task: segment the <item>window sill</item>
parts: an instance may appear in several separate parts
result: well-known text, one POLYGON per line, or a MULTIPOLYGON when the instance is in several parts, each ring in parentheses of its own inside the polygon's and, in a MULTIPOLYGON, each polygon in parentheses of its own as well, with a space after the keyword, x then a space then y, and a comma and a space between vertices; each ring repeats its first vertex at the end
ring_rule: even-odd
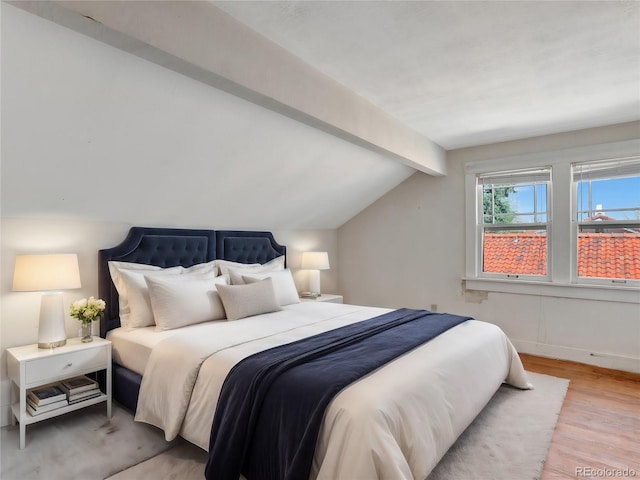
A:
POLYGON ((483 291, 518 294, 570 298, 629 303, 640 304, 640 289, 633 287, 599 285, 587 284, 566 284, 520 280, 493 279, 472 277, 462 277, 466 284, 466 289, 483 291))

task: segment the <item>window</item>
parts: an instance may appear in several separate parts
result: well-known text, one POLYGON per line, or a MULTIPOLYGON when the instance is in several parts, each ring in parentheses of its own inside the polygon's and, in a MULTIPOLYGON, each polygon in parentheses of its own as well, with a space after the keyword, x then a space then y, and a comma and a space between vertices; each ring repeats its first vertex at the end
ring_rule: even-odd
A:
POLYGON ((549 277, 549 252, 548 239, 550 224, 550 194, 551 168, 543 168, 478 174, 476 180, 478 215, 478 244, 481 249, 481 266, 479 270, 482 276, 505 278, 527 278, 543 279, 549 277))
POLYGON ((640 139, 553 151, 545 151, 502 158, 473 161, 465 164, 465 183, 466 253, 464 281, 466 290, 474 290, 634 303, 640 305, 640 139))
POLYGON ((574 233, 577 237, 574 272, 579 282, 610 284, 635 284, 640 280, 640 159, 632 158, 610 161, 573 164, 572 169, 574 188, 576 228, 574 233))

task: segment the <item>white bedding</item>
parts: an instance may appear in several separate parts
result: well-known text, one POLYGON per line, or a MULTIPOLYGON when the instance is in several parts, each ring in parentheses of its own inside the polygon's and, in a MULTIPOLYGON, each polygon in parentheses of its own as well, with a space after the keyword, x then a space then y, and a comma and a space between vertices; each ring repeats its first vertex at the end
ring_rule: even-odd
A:
POLYGON ((208 333, 211 325, 220 322, 209 322, 205 324, 198 324, 173 330, 162 330, 158 329, 154 326, 149 327, 137 328, 120 327, 107 332, 106 339, 112 342, 113 361, 143 376, 149 358, 154 347, 160 342, 174 335, 185 332, 193 332, 190 334, 195 336, 208 333))
MULTIPOLYGON (((367 478, 393 479, 404 478, 425 478, 452 444, 486 404, 503 381, 521 388, 530 387, 516 351, 502 331, 494 325, 471 320, 455 327, 361 379, 344 390, 333 400, 326 413, 315 453, 312 478, 337 480, 367 478)), ((262 350, 385 313, 388 309, 326 303, 307 302, 286 307, 282 311, 231 322, 212 322, 183 329, 156 343, 148 359, 141 387, 136 419, 162 428, 168 441, 178 434, 207 451, 212 420, 222 384, 229 370, 245 357, 262 350)))
POLYGON ((120 327, 107 332, 106 339, 112 342, 112 351, 113 361, 143 376, 145 368, 154 346, 165 338, 160 338, 154 327, 148 327, 137 329, 128 329, 125 327, 120 327))

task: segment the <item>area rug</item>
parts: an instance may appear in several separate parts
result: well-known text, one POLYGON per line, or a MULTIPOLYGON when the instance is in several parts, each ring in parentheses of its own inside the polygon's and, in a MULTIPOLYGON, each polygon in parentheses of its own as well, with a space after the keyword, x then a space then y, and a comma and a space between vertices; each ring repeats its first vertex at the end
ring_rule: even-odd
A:
MULTIPOLYGON (((563 401, 568 387, 568 380, 539 374, 528 373, 535 390, 523 391, 504 385, 497 392, 487 406, 463 434, 429 476, 428 480, 532 480, 540 477, 563 401)), ((185 442, 153 458, 112 476, 109 480, 167 479, 202 480, 207 452, 185 442)))
POLYGON ((27 426, 25 449, 19 450, 19 426, 2 427, 0 435, 0 479, 5 480, 34 480, 38 479, 55 480, 83 479, 82 480, 102 479, 155 456, 183 442, 165 442, 163 433, 158 429, 149 425, 134 422, 131 414, 114 404, 112 420, 108 422, 106 418, 106 405, 102 403, 58 417, 27 426))
POLYGON ((521 390, 505 385, 500 388, 486 407, 455 443, 428 477, 429 480, 535 480, 540 478, 558 418, 569 384, 569 380, 528 372, 529 377, 534 386, 533 390, 521 390))

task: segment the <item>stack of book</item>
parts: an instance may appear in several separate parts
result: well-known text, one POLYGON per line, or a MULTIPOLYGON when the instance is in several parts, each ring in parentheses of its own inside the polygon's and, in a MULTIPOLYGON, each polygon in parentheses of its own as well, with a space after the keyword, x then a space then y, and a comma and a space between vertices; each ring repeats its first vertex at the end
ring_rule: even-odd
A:
POLYGON ((100 396, 101 392, 97 382, 85 376, 81 376, 65 380, 59 385, 66 393, 68 402, 70 405, 76 403, 96 397, 100 396))
POLYGON ((34 388, 27 391, 27 411, 33 416, 35 416, 52 410, 63 407, 68 405, 67 396, 65 392, 57 385, 51 385, 34 388))

